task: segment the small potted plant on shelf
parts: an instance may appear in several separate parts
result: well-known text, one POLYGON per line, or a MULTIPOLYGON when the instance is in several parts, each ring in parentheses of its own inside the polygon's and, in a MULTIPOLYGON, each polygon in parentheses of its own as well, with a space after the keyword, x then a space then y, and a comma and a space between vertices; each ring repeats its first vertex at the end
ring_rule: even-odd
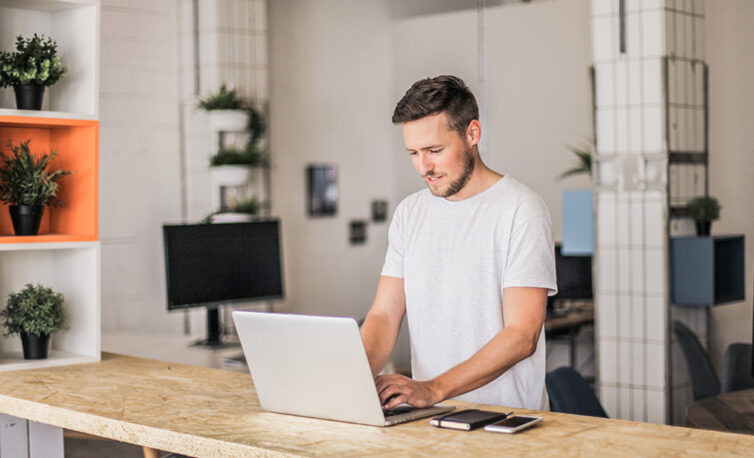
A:
POLYGON ((49 172, 48 167, 51 161, 56 155, 55 150, 36 158, 31 154, 29 146, 30 140, 23 141, 16 145, 9 139, 8 145, 12 152, 11 156, 2 155, 2 163, 0 163, 0 201, 8 204, 15 235, 20 236, 37 235, 42 217, 45 205, 62 206, 62 201, 56 198, 59 190, 58 178, 74 172, 59 169, 49 172))
POLYGON ((699 236, 709 236, 711 229, 711 223, 719 218, 721 207, 717 199, 711 196, 701 196, 690 200, 686 206, 686 210, 689 217, 695 221, 697 234, 699 236))
POLYGON ((266 157, 260 149, 251 143, 248 143, 246 147, 241 150, 230 148, 223 148, 216 154, 210 158, 210 171, 213 183, 218 186, 242 186, 249 182, 255 168, 266 166, 267 161, 266 157))
POLYGON ((210 124, 213 130, 219 132, 241 132, 247 129, 249 122, 249 116, 248 105, 246 101, 238 95, 236 89, 228 89, 224 83, 217 93, 211 94, 207 97, 199 101, 198 107, 209 112, 210 120, 210 124))
POLYGON ((261 205, 256 196, 252 196, 251 198, 239 201, 234 199, 229 203, 228 208, 213 212, 205 217, 201 223, 222 223, 243 222, 252 221, 255 215, 260 213, 261 205))
POLYGON ((5 310, 0 311, 6 331, 5 335, 20 334, 25 359, 46 359, 48 352, 50 335, 54 333, 67 328, 67 315, 63 305, 64 297, 50 288, 40 285, 26 284, 24 289, 17 293, 10 293, 5 310))
POLYGON ((19 35, 16 40, 16 51, 0 51, 0 86, 5 87, 13 86, 15 92, 17 109, 41 110, 45 88, 56 83, 67 70, 61 63, 57 53, 57 43, 49 37, 35 35, 31 38, 24 38, 19 35))

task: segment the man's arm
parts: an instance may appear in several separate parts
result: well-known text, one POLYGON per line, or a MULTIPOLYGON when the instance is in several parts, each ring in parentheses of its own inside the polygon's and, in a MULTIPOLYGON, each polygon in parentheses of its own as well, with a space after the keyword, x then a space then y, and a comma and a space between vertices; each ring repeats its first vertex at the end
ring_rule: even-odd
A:
POLYGON ((373 376, 375 376, 382 370, 389 359, 396 341, 405 312, 405 303, 404 282, 402 278, 383 276, 380 279, 375 300, 361 328, 361 335, 373 376))
POLYGON ((547 288, 511 287, 503 289, 504 317, 505 327, 486 344, 467 360, 436 377, 426 381, 418 381, 396 374, 378 376, 376 383, 382 406, 389 409, 403 402, 419 407, 429 406, 449 398, 455 397, 485 385, 498 377, 518 362, 532 355, 536 349, 545 316, 547 288))

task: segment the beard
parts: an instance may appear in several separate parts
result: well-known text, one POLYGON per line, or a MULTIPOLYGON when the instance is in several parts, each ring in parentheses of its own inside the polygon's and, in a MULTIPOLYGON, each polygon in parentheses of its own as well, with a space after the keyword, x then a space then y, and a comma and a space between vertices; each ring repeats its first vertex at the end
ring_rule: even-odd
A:
POLYGON ((435 190, 430 186, 428 185, 430 192, 434 195, 438 197, 448 198, 456 194, 462 190, 467 183, 475 167, 474 151, 471 147, 467 147, 464 152, 464 167, 461 176, 451 182, 445 190, 440 190, 442 189, 435 190))

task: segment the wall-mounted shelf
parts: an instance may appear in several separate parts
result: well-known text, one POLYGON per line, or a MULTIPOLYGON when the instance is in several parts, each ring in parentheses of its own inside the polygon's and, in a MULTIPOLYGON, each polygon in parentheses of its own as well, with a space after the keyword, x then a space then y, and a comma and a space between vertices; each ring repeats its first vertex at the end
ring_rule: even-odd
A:
POLYGON ((672 301, 675 305, 694 306, 707 306, 744 300, 744 235, 734 236, 690 237, 671 238, 671 282, 672 301))
MULTIPOLYGON (((59 81, 47 89, 43 108, 52 112, 77 113, 81 116, 98 116, 99 32, 99 2, 95 0, 73 0, 69 1, 47 0, 0 0, 0 50, 13 50, 17 35, 29 37, 36 33, 51 37, 58 43, 58 54, 62 63, 68 70, 59 81)), ((16 108, 13 88, 0 89, 0 108, 16 108)))
POLYGON ((69 316, 69 329, 52 335, 51 352, 46 360, 23 360, 20 339, 17 335, 0 338, 0 371, 83 363, 98 361, 100 357, 100 242, 74 242, 69 243, 17 243, 0 245, 0 297, 2 301, 0 308, 4 308, 9 293, 21 290, 26 283, 42 284, 62 293, 65 298, 64 304, 69 316))
POLYGON ((90 119, 52 118, 45 118, 34 116, 0 116, 0 150, 5 154, 11 154, 8 145, 9 140, 15 144, 30 139, 30 149, 33 154, 47 153, 54 149, 58 155, 50 164, 50 168, 62 168, 76 173, 60 178, 60 191, 58 197, 64 201, 64 207, 46 207, 38 236, 26 237, 15 237, 6 205, 0 208, 0 245, 5 243, 94 241, 98 239, 97 224, 98 200, 98 122, 90 119))

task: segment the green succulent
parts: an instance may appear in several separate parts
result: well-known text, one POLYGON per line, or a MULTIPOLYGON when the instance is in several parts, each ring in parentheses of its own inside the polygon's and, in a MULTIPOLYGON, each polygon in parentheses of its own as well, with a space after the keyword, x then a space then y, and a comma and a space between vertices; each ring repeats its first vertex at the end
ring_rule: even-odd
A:
POLYGON ((23 141, 16 145, 9 139, 8 146, 12 152, 12 156, 1 155, 0 172, 0 201, 13 205, 41 206, 46 205, 62 206, 62 202, 56 199, 59 188, 58 179, 73 172, 60 169, 50 172, 48 168, 49 163, 56 155, 55 151, 40 156, 36 158, 31 154, 29 146, 30 140, 23 141))
POLYGON ((246 165, 250 166, 265 165, 267 161, 266 154, 250 142, 244 150, 230 148, 221 150, 210 158, 210 165, 214 167, 216 166, 229 165, 246 165))
POLYGON ((564 172, 558 176, 558 180, 564 179, 570 176, 582 174, 587 174, 591 175, 592 167, 592 158, 594 150, 594 145, 590 142, 584 142, 581 146, 577 147, 572 146, 568 146, 568 150, 575 154, 577 158, 577 164, 573 167, 564 172))
POLYGON ((719 219, 721 207, 717 199, 711 196, 702 196, 690 200, 686 206, 686 210, 689 217, 696 221, 714 221, 719 219))
POLYGON ((60 293, 55 292, 51 288, 40 285, 26 284, 24 289, 17 293, 10 293, 8 299, 6 307, 0 314, 3 319, 3 325, 6 329, 5 336, 22 333, 38 335, 51 334, 63 329, 67 329, 67 314, 63 306, 64 296, 60 293))
POLYGON ((245 109, 247 104, 245 100, 238 95, 235 88, 228 90, 227 86, 223 84, 218 92, 210 95, 198 102, 198 107, 207 111, 218 110, 236 110, 245 109))
POLYGON ((23 84, 31 84, 47 86, 55 84, 68 69, 62 65, 57 53, 57 43, 49 37, 45 40, 45 36, 34 34, 33 38, 24 38, 19 35, 16 40, 16 51, 0 51, 0 86, 5 87, 23 84))

